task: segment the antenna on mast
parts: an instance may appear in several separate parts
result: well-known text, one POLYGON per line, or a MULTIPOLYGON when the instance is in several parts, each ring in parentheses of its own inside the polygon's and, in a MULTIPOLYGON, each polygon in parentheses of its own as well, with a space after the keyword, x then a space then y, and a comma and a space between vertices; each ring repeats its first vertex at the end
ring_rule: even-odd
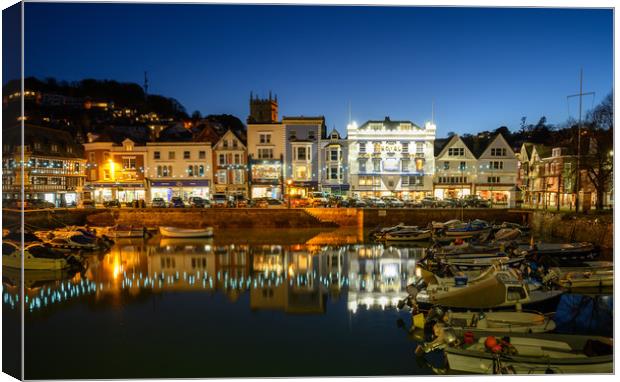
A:
POLYGON ((349 99, 348 108, 348 123, 351 124, 352 117, 351 114, 351 102, 349 99))
POLYGON ((148 75, 147 71, 144 71, 144 83, 143 85, 145 96, 146 99, 148 95, 148 83, 149 85, 148 79, 148 75))
POLYGON ((432 111, 431 122, 434 126, 434 99, 432 102, 432 111))

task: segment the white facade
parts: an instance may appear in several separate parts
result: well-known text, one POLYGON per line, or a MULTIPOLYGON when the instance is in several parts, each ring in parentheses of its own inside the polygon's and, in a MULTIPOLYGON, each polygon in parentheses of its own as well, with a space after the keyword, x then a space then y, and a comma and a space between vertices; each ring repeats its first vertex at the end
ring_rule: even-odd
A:
POLYGON ((373 195, 375 196, 392 195, 406 199, 419 199, 431 193, 433 189, 432 179, 435 168, 434 147, 436 128, 435 124, 427 123, 424 127, 420 127, 409 121, 392 121, 387 117, 384 121, 369 121, 358 127, 355 123, 349 124, 347 128, 348 137, 350 181, 352 195, 361 197, 373 195))
POLYGON ((517 156, 506 140, 501 134, 497 134, 491 141, 483 153, 479 156, 475 188, 476 194, 486 199, 490 199, 494 205, 508 207, 514 207, 516 198, 516 189, 518 170, 518 161, 517 156))
POLYGON ((441 198, 458 198, 469 195, 473 193, 473 186, 477 172, 478 162, 475 156, 458 135, 454 135, 443 148, 435 158, 436 169, 434 179, 434 196, 441 198))
POLYGON ((201 197, 209 200, 212 193, 213 178, 212 149, 210 143, 200 142, 148 142, 147 147, 147 165, 145 174, 149 185, 149 193, 148 200, 158 197, 168 201, 173 197, 180 197, 187 202, 192 197, 201 197))

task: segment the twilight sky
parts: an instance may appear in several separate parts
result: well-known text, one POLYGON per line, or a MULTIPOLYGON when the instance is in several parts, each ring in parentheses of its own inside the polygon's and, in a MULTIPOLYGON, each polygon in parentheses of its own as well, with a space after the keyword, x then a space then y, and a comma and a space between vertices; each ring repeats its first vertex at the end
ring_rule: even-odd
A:
MULTIPOLYGON (((584 68, 584 91, 596 91, 595 104, 611 92, 613 84, 613 15, 611 10, 354 7, 112 4, 61 4, 27 3, 25 13, 25 76, 52 77, 71 81, 86 78, 108 79, 142 83, 144 70, 149 72, 150 92, 176 98, 191 112, 198 109, 204 114, 231 113, 246 121, 250 90, 266 96, 270 90, 278 94, 281 115, 325 115, 328 126, 344 131, 348 120, 348 103, 351 102, 352 116, 358 123, 370 119, 407 119, 419 124, 431 118, 431 103, 435 100, 435 117, 439 137, 450 131, 462 133, 498 128, 501 124, 517 130, 522 116, 534 123, 544 114, 550 123, 561 123, 577 113, 577 99, 567 102, 566 96, 579 91, 579 67, 584 68)), ((584 99, 584 106, 592 106, 592 97, 584 99)))

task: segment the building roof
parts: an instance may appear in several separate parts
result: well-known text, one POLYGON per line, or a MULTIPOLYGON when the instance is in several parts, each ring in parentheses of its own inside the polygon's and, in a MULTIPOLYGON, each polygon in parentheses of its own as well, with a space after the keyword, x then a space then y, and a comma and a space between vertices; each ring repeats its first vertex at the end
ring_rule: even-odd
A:
POLYGON ((451 139, 451 137, 447 137, 449 138, 436 138, 434 141, 434 155, 436 158, 443 149, 444 149, 451 139))
POLYGON ((410 124, 414 127, 418 128, 422 128, 421 127, 411 121, 407 120, 396 120, 392 121, 389 117, 390 116, 386 116, 384 120, 369 120, 364 123, 358 127, 358 129, 362 129, 363 128, 369 124, 374 123, 380 123, 387 127, 389 129, 395 129, 401 124, 410 124))
POLYGON ((137 145, 145 145, 149 138, 150 133, 148 127, 144 126, 108 126, 100 132, 89 134, 93 138, 91 142, 111 142, 117 145, 121 145, 124 140, 128 138, 132 140, 137 145))
MULTIPOLYGON (((70 134, 66 131, 29 124, 25 124, 23 129, 24 139, 24 144, 29 147, 33 155, 74 158, 83 158, 83 146, 70 134), (52 145, 57 145, 57 151, 52 151, 52 145)), ((22 132, 21 125, 17 124, 9 127, 4 127, 2 132, 4 145, 8 144, 14 147, 21 145, 21 136, 22 132)))

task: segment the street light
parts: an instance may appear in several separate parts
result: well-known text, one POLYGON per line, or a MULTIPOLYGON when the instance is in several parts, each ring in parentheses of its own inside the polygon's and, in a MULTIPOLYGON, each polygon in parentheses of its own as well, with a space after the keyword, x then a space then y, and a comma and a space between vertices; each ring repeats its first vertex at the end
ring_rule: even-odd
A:
POLYGON ((291 191, 292 179, 287 179, 286 183, 287 185, 287 191, 288 207, 290 210, 291 206, 291 191))

